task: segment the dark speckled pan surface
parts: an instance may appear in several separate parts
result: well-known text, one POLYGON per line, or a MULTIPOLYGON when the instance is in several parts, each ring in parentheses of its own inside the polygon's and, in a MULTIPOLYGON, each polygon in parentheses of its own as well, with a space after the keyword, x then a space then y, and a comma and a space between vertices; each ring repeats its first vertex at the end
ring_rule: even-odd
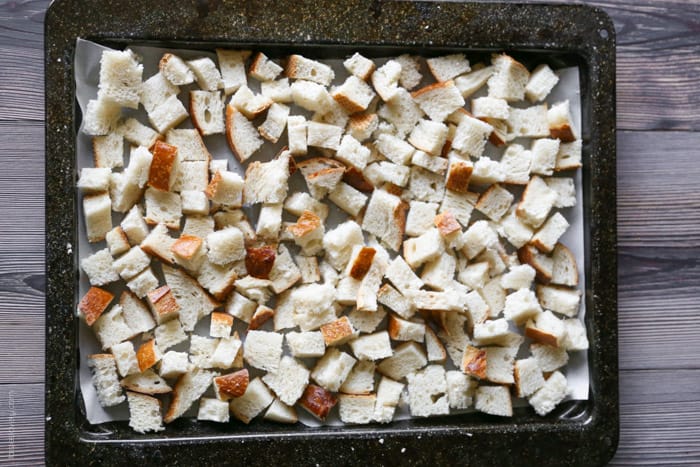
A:
POLYGON ((46 16, 45 70, 46 80, 46 202, 47 244, 46 439, 48 465, 115 465, 119 464, 200 465, 232 463, 243 465, 549 465, 556 466, 605 464, 615 452, 618 436, 618 419, 615 104, 615 43, 613 23, 603 11, 579 5, 393 2, 363 0, 337 1, 150 0, 146 1, 58 0, 52 4, 46 16), (277 56, 296 51, 319 57, 343 57, 353 49, 372 56, 409 52, 430 56, 449 51, 482 52, 507 51, 526 63, 547 62, 556 66, 579 66, 581 71, 584 154, 584 213, 586 233, 586 323, 592 345, 589 352, 591 393, 588 401, 564 403, 546 418, 536 417, 531 410, 517 410, 512 420, 477 414, 398 422, 385 426, 307 428, 301 425, 279 426, 257 421, 246 427, 236 422, 220 425, 181 419, 159 434, 137 435, 122 421, 93 426, 86 422, 77 380, 77 325, 74 313, 77 301, 77 252, 68 245, 77 245, 75 137, 79 122, 73 82, 73 57, 78 36, 118 48, 134 44, 210 49, 216 46, 252 46, 277 56))

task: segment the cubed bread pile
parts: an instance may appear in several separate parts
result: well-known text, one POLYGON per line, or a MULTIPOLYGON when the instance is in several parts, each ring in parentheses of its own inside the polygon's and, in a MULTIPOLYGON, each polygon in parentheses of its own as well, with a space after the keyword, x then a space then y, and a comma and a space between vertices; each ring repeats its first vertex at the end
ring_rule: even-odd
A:
POLYGON ((296 54, 276 61, 257 51, 216 50, 217 60, 205 57, 187 61, 172 52, 162 56, 157 73, 143 80, 143 65, 131 50, 102 53, 97 97, 88 103, 81 130, 93 137, 94 167, 82 167, 78 182, 87 237, 94 251, 80 252, 82 272, 91 286, 78 303, 79 315, 95 334, 105 353, 85 356, 101 406, 129 405, 131 427, 138 432, 157 431, 195 407, 200 420, 226 423, 232 417, 246 424, 257 417, 276 422, 296 424, 298 407, 323 420, 333 411, 345 424, 390 423, 401 403, 416 417, 436 416, 468 408, 499 416, 512 416, 512 398, 525 398, 537 413, 544 416, 568 395, 565 367, 570 353, 588 349, 586 331, 578 316, 580 303, 579 272, 573 253, 558 240, 571 224, 564 215, 577 202, 573 174, 581 165, 581 146, 566 102, 543 102, 560 78, 545 64, 530 70, 506 54, 494 55, 489 63, 471 64, 462 53, 425 59, 408 54, 376 63, 356 52, 344 61, 344 80, 326 63, 296 54), (206 143, 225 136, 233 157, 212 158, 206 143), (265 148, 278 143, 284 147, 273 157, 265 156, 265 148), (147 120, 125 109, 144 109, 147 120))

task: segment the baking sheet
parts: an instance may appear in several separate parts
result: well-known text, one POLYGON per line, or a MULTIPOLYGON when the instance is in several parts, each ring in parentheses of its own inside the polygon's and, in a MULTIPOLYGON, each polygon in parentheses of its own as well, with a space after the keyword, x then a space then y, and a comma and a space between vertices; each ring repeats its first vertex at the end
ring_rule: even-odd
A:
MULTIPOLYGON (((80 383, 88 421, 95 424, 116 420, 128 420, 128 410, 125 404, 111 408, 104 408, 99 405, 87 365, 87 355, 102 351, 92 331, 81 320, 79 329, 80 383)), ((81 110, 85 112, 88 101, 97 95, 100 56, 105 47, 89 41, 78 39, 76 47, 75 62, 76 97, 81 110)), ((577 170, 575 176, 577 203, 575 207, 561 210, 571 225, 561 240, 575 255, 579 268, 579 290, 585 290, 584 261, 584 232, 581 170, 577 170)), ((567 68, 558 70, 560 81, 546 101, 553 104, 568 98, 577 133, 581 135, 579 68, 567 68)), ((589 370, 586 352, 571 352, 569 362, 565 370, 571 392, 569 399, 587 400, 589 390, 589 370)), ((223 135, 204 136, 205 143, 213 159, 228 159, 229 169, 243 175, 245 170, 232 155, 223 135)), ((149 47, 131 47, 142 59, 144 80, 156 73, 158 61, 166 49, 149 47)), ((78 203, 79 257, 83 258, 106 247, 104 242, 92 244, 87 242, 82 213, 82 203, 78 203)), ((77 168, 93 167, 91 138, 80 131, 77 137, 77 168)), ((282 144, 283 137, 275 146, 267 142, 251 160, 268 160, 277 153, 282 144)), ((186 59, 208 56, 216 62, 216 54, 203 51, 167 49, 186 59)), ((342 82, 347 73, 342 66, 342 60, 325 60, 336 72, 335 82, 342 82)), ((143 123, 149 124, 143 109, 137 110, 123 109, 123 116, 133 116, 143 123)), ((317 427, 319 422, 303 411, 299 410, 300 422, 317 427)), ((195 330, 197 334, 208 335, 208 318, 201 321, 195 330)), ((81 297, 90 288, 85 275, 81 273, 79 292, 81 297)), ((192 86, 182 86, 178 97, 189 107, 185 99, 191 89, 196 89, 192 86)), ((396 419, 409 418, 406 406, 398 408, 396 419)), ((345 216, 329 216, 327 226, 332 227, 345 216)), ((326 425, 341 425, 336 415, 327 420, 326 425)), ((582 300, 578 319, 583 320, 585 315, 585 300, 582 300)), ((502 151, 492 149, 487 154, 497 159, 502 151)), ((121 216, 113 212, 113 225, 118 225, 121 216)), ((305 190, 303 180, 299 186, 290 185, 290 194, 295 188, 305 190)), ((250 79, 248 85, 256 91, 257 81, 250 79)), ((186 350, 186 342, 170 350, 186 350)), ((189 118, 180 127, 192 127, 189 118)), ((255 225, 256 213, 250 215, 251 222, 255 225)), ((196 406, 187 413, 195 415, 196 406)), ((134 342, 137 349, 140 342, 134 342)), ((129 163, 126 156, 125 167, 129 163)), ((529 146, 527 139, 522 141, 529 146)), ((520 405, 527 405, 523 400, 520 405)))

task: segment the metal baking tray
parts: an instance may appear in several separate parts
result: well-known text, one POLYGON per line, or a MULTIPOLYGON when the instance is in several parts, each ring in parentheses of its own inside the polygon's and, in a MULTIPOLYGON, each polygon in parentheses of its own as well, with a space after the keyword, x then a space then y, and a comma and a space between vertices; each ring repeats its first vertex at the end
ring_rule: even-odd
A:
POLYGON ((601 10, 581 5, 419 2, 367 0, 256 1, 234 0, 140 1, 58 0, 49 7, 45 22, 47 290, 46 323, 46 464, 70 465, 143 463, 204 465, 234 462, 243 464, 394 465, 590 465, 605 464, 616 452, 619 424, 618 400, 615 116, 615 29, 609 17, 601 10), (178 48, 253 47, 279 57, 294 51, 321 58, 339 58, 354 50, 373 57, 407 52, 428 56, 457 51, 474 55, 505 51, 527 64, 545 62, 557 67, 578 66, 580 71, 582 114, 586 320, 589 339, 590 394, 588 400, 564 402, 555 412, 542 419, 526 409, 516 409, 513 418, 502 419, 478 413, 395 422, 388 425, 333 427, 277 426, 258 420, 247 426, 236 423, 213 425, 180 418, 161 433, 137 435, 122 421, 92 426, 87 422, 78 384, 78 326, 75 316, 78 282, 76 179, 76 134, 80 122, 75 97, 73 61, 77 37, 116 47, 138 44, 178 48))

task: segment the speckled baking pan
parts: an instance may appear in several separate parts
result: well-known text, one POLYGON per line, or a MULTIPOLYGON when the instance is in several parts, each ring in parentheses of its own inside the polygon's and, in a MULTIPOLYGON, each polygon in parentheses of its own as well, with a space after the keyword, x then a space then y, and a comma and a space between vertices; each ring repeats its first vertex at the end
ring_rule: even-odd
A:
POLYGON ((303 0, 151 0, 147 1, 59 0, 52 4, 46 16, 46 212, 47 230, 46 451, 48 464, 65 465, 159 464, 324 465, 594 465, 606 463, 614 454, 618 436, 618 398, 616 268, 615 55, 614 27, 608 16, 598 9, 577 5, 470 3, 303 0), (218 46, 253 46, 278 56, 295 51, 321 57, 343 57, 352 49, 373 56, 410 52, 429 56, 452 51, 478 52, 507 51, 527 63, 546 62, 556 66, 580 66, 582 91, 582 135, 584 142, 584 206, 586 261, 586 324, 592 345, 589 352, 590 400, 564 403, 548 417, 540 418, 523 408, 510 420, 478 414, 397 422, 387 426, 333 427, 276 426, 260 421, 247 426, 235 423, 220 426, 183 419, 170 424, 164 433, 138 436, 122 421, 93 426, 87 423, 77 381, 78 362, 76 309, 78 272, 77 253, 70 245, 77 245, 75 141, 80 118, 75 103, 73 57, 78 36, 118 48, 131 44, 208 49, 218 46))

